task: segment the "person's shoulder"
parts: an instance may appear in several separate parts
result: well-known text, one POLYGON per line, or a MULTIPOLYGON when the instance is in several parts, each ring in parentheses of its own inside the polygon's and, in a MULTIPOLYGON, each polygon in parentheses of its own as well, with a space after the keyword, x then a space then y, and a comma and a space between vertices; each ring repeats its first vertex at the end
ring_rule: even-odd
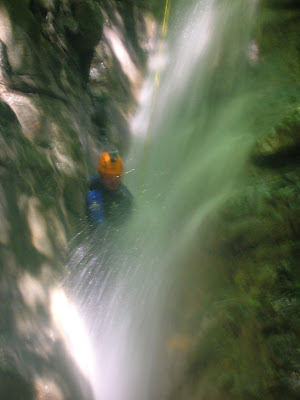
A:
POLYGON ((128 186, 126 186, 123 184, 121 184, 120 187, 120 191, 122 194, 124 196, 132 200, 133 198, 132 194, 131 193, 127 187, 128 186))
POLYGON ((120 193, 119 197, 119 201, 122 209, 123 209, 124 215, 130 215, 134 207, 134 200, 133 196, 127 187, 123 184, 121 184, 120 187, 119 193, 120 193))

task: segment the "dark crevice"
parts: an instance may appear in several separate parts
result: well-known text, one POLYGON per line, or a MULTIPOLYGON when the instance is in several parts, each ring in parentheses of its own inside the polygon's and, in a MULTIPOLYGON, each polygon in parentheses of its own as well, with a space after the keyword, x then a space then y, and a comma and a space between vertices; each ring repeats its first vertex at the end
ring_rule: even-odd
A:
POLYGON ((263 168, 269 168, 273 169, 282 168, 287 166, 291 166, 300 165, 300 142, 292 146, 282 150, 274 154, 264 155, 252 155, 251 160, 256 166, 263 168))
POLYGON ((53 99, 61 101, 65 104, 69 103, 68 99, 53 93, 53 92, 46 89, 40 88, 35 88, 27 84, 21 83, 17 84, 10 84, 8 88, 13 91, 18 93, 30 95, 41 95, 46 96, 53 99))

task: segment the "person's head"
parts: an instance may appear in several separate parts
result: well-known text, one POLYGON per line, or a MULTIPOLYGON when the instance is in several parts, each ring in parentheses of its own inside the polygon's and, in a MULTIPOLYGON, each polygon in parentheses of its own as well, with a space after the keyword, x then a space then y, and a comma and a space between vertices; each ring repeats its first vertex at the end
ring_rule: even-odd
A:
POLYGON ((123 171, 123 162, 120 156, 117 151, 105 151, 100 154, 97 165, 100 176, 101 181, 106 188, 110 190, 117 190, 121 183, 121 178, 123 171))

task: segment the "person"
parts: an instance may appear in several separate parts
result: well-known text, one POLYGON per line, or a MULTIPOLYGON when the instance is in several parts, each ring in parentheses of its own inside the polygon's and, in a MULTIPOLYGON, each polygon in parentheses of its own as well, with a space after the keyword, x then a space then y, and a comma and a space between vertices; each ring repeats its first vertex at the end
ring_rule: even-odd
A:
POLYGON ((122 184, 123 162, 117 150, 103 151, 99 156, 97 166, 98 172, 98 176, 92 176, 90 180, 89 191, 87 195, 87 200, 88 216, 92 225, 102 226, 108 223, 115 225, 117 225, 125 221, 131 212, 133 203, 132 196, 130 192, 125 185, 122 184))

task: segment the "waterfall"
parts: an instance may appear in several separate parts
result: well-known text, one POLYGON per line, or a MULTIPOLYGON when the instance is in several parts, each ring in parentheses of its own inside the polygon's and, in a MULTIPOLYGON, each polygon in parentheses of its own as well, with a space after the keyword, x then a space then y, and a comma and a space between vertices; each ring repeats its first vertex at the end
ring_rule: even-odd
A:
POLYGON ((128 224, 116 232, 96 233, 85 236, 80 245, 74 249, 71 255, 65 284, 84 318, 93 351, 93 370, 91 378, 95 400, 145 400, 164 397, 165 378, 164 371, 168 364, 165 346, 166 333, 172 324, 172 317, 165 315, 165 304, 168 300, 169 291, 179 290, 178 278, 185 267, 185 256, 205 218, 220 207, 236 187, 242 169, 255 139, 255 115, 259 94, 252 87, 251 81, 258 57, 257 46, 251 37, 256 8, 256 0, 199 0, 191 2, 178 1, 171 9, 168 35, 161 58, 150 74, 151 78, 160 67, 160 85, 154 109, 150 116, 152 96, 147 79, 140 107, 133 123, 134 137, 131 151, 126 168, 135 170, 126 176, 126 182, 135 197, 135 212, 128 224), (142 163, 145 163, 145 172, 141 179, 142 163), (145 156, 146 141, 150 144, 145 156), (151 121, 151 133, 147 130, 151 121))

